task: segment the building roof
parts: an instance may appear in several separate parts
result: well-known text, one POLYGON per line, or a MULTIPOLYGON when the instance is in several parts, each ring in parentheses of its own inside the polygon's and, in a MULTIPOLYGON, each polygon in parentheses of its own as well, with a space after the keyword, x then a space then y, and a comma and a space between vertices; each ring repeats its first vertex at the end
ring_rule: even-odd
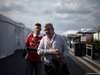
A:
POLYGON ((98 28, 88 29, 90 30, 85 30, 77 32, 77 33, 86 34, 93 34, 99 32, 100 32, 100 27, 96 27, 98 28))

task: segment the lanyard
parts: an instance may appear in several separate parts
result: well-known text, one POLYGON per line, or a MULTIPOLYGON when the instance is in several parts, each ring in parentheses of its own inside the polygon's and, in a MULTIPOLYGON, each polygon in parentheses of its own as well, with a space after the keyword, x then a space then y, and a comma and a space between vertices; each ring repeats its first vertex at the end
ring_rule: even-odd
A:
POLYGON ((36 43, 38 42, 39 38, 38 36, 37 42, 34 36, 35 48, 37 48, 36 43))
POLYGON ((52 43, 53 43, 56 36, 57 35, 55 35, 51 43, 50 42, 48 38, 47 39, 50 46, 50 49, 52 49, 52 43))

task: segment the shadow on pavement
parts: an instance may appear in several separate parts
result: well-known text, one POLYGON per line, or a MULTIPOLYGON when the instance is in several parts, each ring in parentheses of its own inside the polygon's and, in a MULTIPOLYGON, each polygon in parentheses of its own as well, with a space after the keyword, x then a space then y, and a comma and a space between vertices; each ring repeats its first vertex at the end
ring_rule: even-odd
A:
MULTIPOLYGON (((0 75, 25 75, 25 71, 26 73, 25 68, 26 64, 25 66, 25 60, 22 56, 22 52, 24 51, 21 50, 17 50, 17 52, 16 50, 14 54, 2 59, 0 59, 0 75)), ((84 75, 85 71, 84 73, 84 70, 71 59, 70 56, 68 56, 66 61, 70 74, 71 75, 84 75)), ((45 75, 44 66, 42 68, 42 75, 45 75)))

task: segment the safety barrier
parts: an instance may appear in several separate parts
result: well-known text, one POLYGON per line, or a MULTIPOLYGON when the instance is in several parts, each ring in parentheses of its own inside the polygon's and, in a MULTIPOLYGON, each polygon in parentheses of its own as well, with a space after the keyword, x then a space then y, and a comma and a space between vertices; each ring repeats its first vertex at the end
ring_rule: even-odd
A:
POLYGON ((86 56, 92 59, 94 58, 94 52, 93 54, 94 46, 92 45, 86 44, 86 56))

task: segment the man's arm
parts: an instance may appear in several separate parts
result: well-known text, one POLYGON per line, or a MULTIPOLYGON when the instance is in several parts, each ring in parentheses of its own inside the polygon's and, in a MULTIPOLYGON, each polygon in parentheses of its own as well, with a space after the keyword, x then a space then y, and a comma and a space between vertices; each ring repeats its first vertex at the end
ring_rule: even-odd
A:
POLYGON ((25 44, 24 50, 25 49, 26 51, 28 47, 29 46, 25 44))
POLYGON ((40 55, 52 54, 52 51, 51 50, 47 50, 44 48, 45 44, 44 45, 45 42, 43 37, 40 42, 39 46, 37 50, 37 53, 40 55))
POLYGON ((32 34, 29 34, 25 43, 25 46, 24 48, 26 51, 29 46, 29 39, 31 35, 32 34))
POLYGON ((63 52, 62 50, 64 57, 67 57, 69 53, 69 51, 67 45, 67 44, 64 38, 62 40, 62 44, 63 48, 62 46, 63 50, 63 52))
POLYGON ((42 38, 42 40, 40 42, 37 52, 39 55, 43 55, 52 54, 59 54, 61 52, 57 49, 55 49, 49 50, 51 49, 47 49, 43 48, 46 46, 45 43, 44 38, 42 38))

